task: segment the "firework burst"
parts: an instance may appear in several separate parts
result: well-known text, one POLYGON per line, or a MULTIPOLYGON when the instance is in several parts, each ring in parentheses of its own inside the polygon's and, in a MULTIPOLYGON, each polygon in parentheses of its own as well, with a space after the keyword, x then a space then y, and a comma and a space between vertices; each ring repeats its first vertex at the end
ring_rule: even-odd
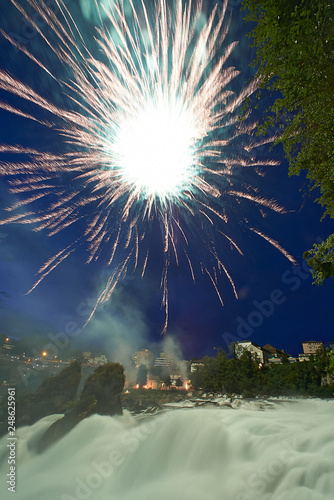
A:
MULTIPOLYGON (((237 42, 224 46, 229 24, 225 16, 227 2, 218 17, 215 8, 201 30, 198 23, 203 3, 177 0, 170 9, 164 0, 156 0, 153 9, 142 1, 127 0, 127 10, 122 2, 116 2, 100 11, 101 24, 94 41, 100 52, 99 58, 92 54, 63 0, 55 0, 59 11, 58 17, 43 1, 26 0, 45 22, 52 35, 52 42, 16 0, 10 0, 29 22, 66 70, 67 79, 60 80, 49 66, 1 30, 2 35, 25 54, 41 71, 46 73, 72 101, 72 107, 63 109, 5 71, 0 71, 0 88, 41 108, 51 116, 47 122, 4 102, 0 103, 3 109, 55 129, 69 145, 59 154, 14 146, 1 146, 0 152, 27 155, 31 160, 0 165, 2 175, 9 177, 10 191, 20 196, 20 200, 7 209, 13 213, 0 223, 33 223, 35 231, 44 230, 51 236, 76 224, 85 224, 85 230, 81 237, 52 257, 40 268, 33 289, 83 242, 88 244, 89 262, 103 254, 108 266, 113 266, 108 281, 95 306, 109 299, 119 280, 127 273, 138 269, 144 275, 149 257, 152 224, 156 220, 160 221, 163 263, 161 282, 163 293, 162 303, 166 313, 165 332, 168 319, 168 271, 171 261, 179 262, 180 254, 185 258, 191 275, 195 281, 195 271, 188 252, 195 231, 196 239, 201 238, 211 266, 201 260, 199 264, 200 273, 207 274, 222 301, 218 286, 218 274, 226 274, 237 296, 233 280, 218 254, 211 233, 212 225, 233 249, 242 252, 229 233, 229 207, 242 201, 254 203, 263 214, 266 209, 285 212, 277 203, 259 196, 257 190, 240 182, 240 169, 248 169, 261 174, 261 167, 278 164, 273 161, 255 161, 248 155, 250 150, 265 142, 249 141, 256 124, 249 119, 240 123, 237 113, 243 102, 258 86, 255 80, 236 95, 227 87, 240 71, 225 65, 237 42)), ((240 223, 271 243, 293 261, 292 257, 277 243, 241 217, 240 223)))

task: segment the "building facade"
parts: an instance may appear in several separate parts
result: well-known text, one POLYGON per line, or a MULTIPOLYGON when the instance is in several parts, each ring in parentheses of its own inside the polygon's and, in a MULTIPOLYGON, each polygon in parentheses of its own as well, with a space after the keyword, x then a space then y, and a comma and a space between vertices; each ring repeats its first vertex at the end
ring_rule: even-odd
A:
POLYGON ((137 351, 133 354, 132 359, 137 369, 140 365, 144 365, 148 368, 152 367, 153 359, 154 357, 152 352, 147 349, 142 349, 138 351, 137 351))
POLYGON ((174 368, 173 356, 169 353, 161 352, 159 358, 156 358, 154 365, 155 366, 161 366, 169 369, 170 370, 174 368))
POLYGON ((307 355, 314 354, 315 354, 318 349, 322 349, 324 346, 323 347, 323 342, 319 341, 307 341, 302 343, 303 351, 303 353, 307 355))
POLYGON ((88 359, 88 363, 92 365, 99 366, 104 365, 108 363, 108 361, 105 355, 101 354, 103 355, 93 357, 88 359))
POLYGON ((251 353, 253 358, 258 358, 259 362, 263 364, 268 362, 269 355, 270 353, 255 343, 251 341, 239 341, 241 342, 236 342, 235 347, 235 354, 237 357, 241 357, 242 353, 247 351, 251 353))
POLYGON ((204 364, 202 362, 198 361, 192 361, 190 365, 190 371, 191 373, 195 373, 198 369, 204 366, 204 364))

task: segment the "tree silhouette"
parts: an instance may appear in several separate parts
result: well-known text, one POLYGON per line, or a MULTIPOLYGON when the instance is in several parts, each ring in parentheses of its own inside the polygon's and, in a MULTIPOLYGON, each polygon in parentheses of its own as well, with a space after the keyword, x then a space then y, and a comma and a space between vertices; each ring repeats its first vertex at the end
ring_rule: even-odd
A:
POLYGON ((139 389, 147 384, 147 376, 148 370, 146 366, 147 365, 141 365, 138 367, 137 374, 136 382, 139 386, 139 389))

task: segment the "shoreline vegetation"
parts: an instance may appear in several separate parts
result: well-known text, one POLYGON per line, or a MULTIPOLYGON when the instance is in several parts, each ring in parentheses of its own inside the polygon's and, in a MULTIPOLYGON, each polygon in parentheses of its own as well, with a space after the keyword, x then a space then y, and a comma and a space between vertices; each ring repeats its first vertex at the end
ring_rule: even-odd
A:
POLYGON ((332 398, 334 394, 334 367, 333 352, 329 349, 319 349, 315 355, 311 355, 308 361, 290 363, 287 356, 282 358, 280 364, 261 364, 257 357, 246 351, 239 356, 228 357, 225 351, 219 349, 215 357, 204 357, 201 361, 201 366, 192 375, 191 382, 193 389, 201 389, 205 392, 235 394, 239 394, 246 397, 266 396, 264 397, 281 396, 306 397, 310 396, 324 398, 332 398))
MULTIPOLYGON (((334 119, 334 64, 334 3, 326 0, 318 0, 314 2, 307 0, 243 0, 244 20, 249 23, 250 31, 248 35, 255 50, 255 57, 251 64, 260 79, 259 89, 246 100, 243 111, 245 116, 253 109, 257 109, 260 120, 256 130, 257 134, 264 135, 270 130, 275 130, 275 144, 281 144, 289 164, 289 176, 305 173, 307 184, 304 196, 310 196, 324 208, 321 220, 327 216, 334 219, 334 166, 333 143, 334 119)), ((310 268, 316 285, 321 285, 329 278, 334 279, 334 232, 323 241, 314 242, 313 247, 304 252, 303 256, 310 268)))

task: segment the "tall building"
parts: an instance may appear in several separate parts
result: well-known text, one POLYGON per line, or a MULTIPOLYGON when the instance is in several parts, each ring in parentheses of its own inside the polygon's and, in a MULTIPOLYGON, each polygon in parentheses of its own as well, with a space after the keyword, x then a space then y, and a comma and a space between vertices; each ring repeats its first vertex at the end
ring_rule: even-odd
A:
POLYGON ((156 358, 154 365, 157 366, 162 366, 167 368, 172 369, 174 365, 173 357, 172 354, 163 352, 161 352, 159 358, 156 358))
POLYGON ((141 349, 133 354, 132 359, 135 364, 136 368, 140 366, 140 365, 144 365, 148 368, 150 368, 153 363, 153 359, 154 357, 152 352, 147 349, 141 349))
POLYGON ((323 342, 319 341, 307 341, 302 343, 303 351, 304 354, 309 354, 307 355, 314 354, 315 354, 318 349, 322 349, 324 346, 323 347, 323 342))

